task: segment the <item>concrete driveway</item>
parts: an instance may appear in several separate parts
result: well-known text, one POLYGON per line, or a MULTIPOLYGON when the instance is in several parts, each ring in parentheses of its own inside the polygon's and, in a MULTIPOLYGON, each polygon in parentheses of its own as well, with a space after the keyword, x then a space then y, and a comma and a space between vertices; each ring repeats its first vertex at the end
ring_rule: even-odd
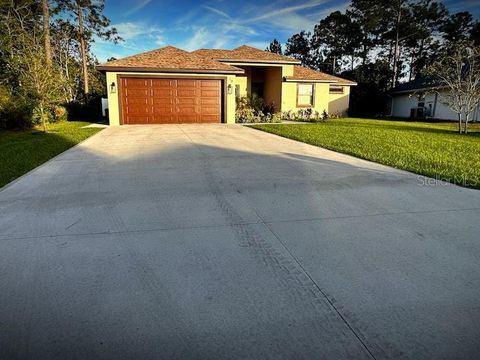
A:
POLYGON ((0 191, 0 359, 392 359, 478 359, 480 340, 480 192, 440 183, 427 185, 417 176, 239 126, 215 125, 149 126, 108 128, 0 191))

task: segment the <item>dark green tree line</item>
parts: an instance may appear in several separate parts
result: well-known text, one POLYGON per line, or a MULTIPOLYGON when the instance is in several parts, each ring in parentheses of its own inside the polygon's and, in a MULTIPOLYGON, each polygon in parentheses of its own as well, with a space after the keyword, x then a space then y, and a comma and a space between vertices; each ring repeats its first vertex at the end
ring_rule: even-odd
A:
POLYGON ((103 15, 104 0, 0 0, 0 64, 5 70, 0 73, 0 84, 2 96, 0 100, 0 126, 25 126, 37 122, 46 123, 51 116, 55 107, 63 103, 78 102, 88 103, 88 94, 103 94, 105 85, 101 75, 94 69, 97 61, 90 48, 95 36, 106 40, 119 41, 116 29, 110 26, 110 20, 103 15))
MULTIPOLYGON (((303 65, 332 74, 337 74, 357 81, 359 86, 352 88, 352 100, 357 92, 362 95, 359 105, 378 101, 378 97, 384 94, 401 80, 410 80, 425 75, 426 70, 438 56, 461 41, 472 41, 480 44, 480 25, 469 12, 450 13, 440 0, 353 0, 345 12, 335 11, 319 21, 312 32, 303 31, 288 38, 285 44, 285 54, 301 60, 303 65), (363 97, 374 88, 374 94, 370 100, 363 97)), ((351 107, 353 111, 357 110, 354 103, 351 107)), ((362 114, 367 109, 359 109, 362 114)))

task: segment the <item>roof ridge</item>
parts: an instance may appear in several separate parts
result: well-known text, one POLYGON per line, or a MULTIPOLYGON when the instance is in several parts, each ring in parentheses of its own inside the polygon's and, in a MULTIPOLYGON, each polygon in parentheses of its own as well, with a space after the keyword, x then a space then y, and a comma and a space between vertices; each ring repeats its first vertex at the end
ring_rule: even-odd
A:
POLYGON ((243 70, 234 66, 217 61, 216 60, 169 45, 156 49, 114 60, 98 65, 96 69, 105 70, 116 68, 154 68, 186 70, 191 70, 195 69, 204 70, 212 70, 236 72, 243 72, 243 70))
POLYGON ((166 46, 150 50, 145 51, 140 53, 130 55, 117 59, 109 61, 104 62, 100 64, 98 64, 102 66, 115 61, 120 60, 130 59, 130 58, 155 52, 169 48, 170 48, 188 53, 190 53, 182 49, 175 47, 171 45, 166 45, 166 46))
POLYGON ((287 76, 287 78, 294 80, 298 79, 303 80, 309 80, 316 81, 314 80, 336 82, 342 84, 342 82, 351 83, 349 84, 354 85, 358 84, 355 81, 343 78, 317 70, 301 65, 294 65, 294 71, 293 76, 287 76), (307 73, 320 75, 324 77, 323 79, 319 78, 316 79, 309 77, 305 73, 307 73), (295 73, 298 71, 304 72, 304 74, 295 73))

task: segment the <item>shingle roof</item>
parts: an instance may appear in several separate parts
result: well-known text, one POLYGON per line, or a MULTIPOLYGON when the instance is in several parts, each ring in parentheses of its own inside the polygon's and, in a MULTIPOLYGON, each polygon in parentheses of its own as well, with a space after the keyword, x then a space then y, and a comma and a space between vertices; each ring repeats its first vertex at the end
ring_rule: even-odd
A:
POLYGON ((203 56, 185 51, 171 46, 167 46, 162 48, 150 51, 101 64, 97 66, 98 70, 158 71, 193 72, 199 71, 221 73, 243 73, 244 70, 230 65, 215 61, 203 56))
POLYGON ((214 49, 201 49, 191 52, 193 53, 213 59, 221 61, 243 62, 282 63, 300 63, 299 60, 286 56, 273 53, 268 51, 260 50, 256 48, 244 45, 232 50, 214 49))
POLYGON ((318 71, 307 68, 299 65, 294 65, 294 71, 293 76, 286 76, 287 80, 292 80, 309 81, 307 80, 316 81, 322 81, 341 84, 346 85, 356 85, 357 83, 349 80, 338 77, 318 71))
POLYGON ((397 86, 390 91, 394 93, 414 92, 418 90, 433 88, 439 87, 440 83, 438 80, 431 77, 421 77, 411 81, 397 85, 397 86))

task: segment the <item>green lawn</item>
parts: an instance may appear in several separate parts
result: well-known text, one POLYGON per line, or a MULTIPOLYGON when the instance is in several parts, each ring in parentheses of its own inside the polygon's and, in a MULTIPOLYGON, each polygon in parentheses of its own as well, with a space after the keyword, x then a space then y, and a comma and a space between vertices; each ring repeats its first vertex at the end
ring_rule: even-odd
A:
POLYGON ((480 189, 480 126, 477 124, 470 126, 471 133, 467 135, 456 134, 457 125, 452 123, 428 123, 372 120, 348 118, 347 119, 329 120, 325 123, 307 124, 263 124, 253 126, 254 128, 347 154, 438 179, 452 182, 464 186, 480 189))
POLYGON ((82 129, 82 127, 90 124, 86 122, 62 122, 48 125, 48 132, 44 133, 38 130, 18 131, 0 131, 0 188, 10 182, 78 143, 101 130, 100 128, 90 128, 82 129))

